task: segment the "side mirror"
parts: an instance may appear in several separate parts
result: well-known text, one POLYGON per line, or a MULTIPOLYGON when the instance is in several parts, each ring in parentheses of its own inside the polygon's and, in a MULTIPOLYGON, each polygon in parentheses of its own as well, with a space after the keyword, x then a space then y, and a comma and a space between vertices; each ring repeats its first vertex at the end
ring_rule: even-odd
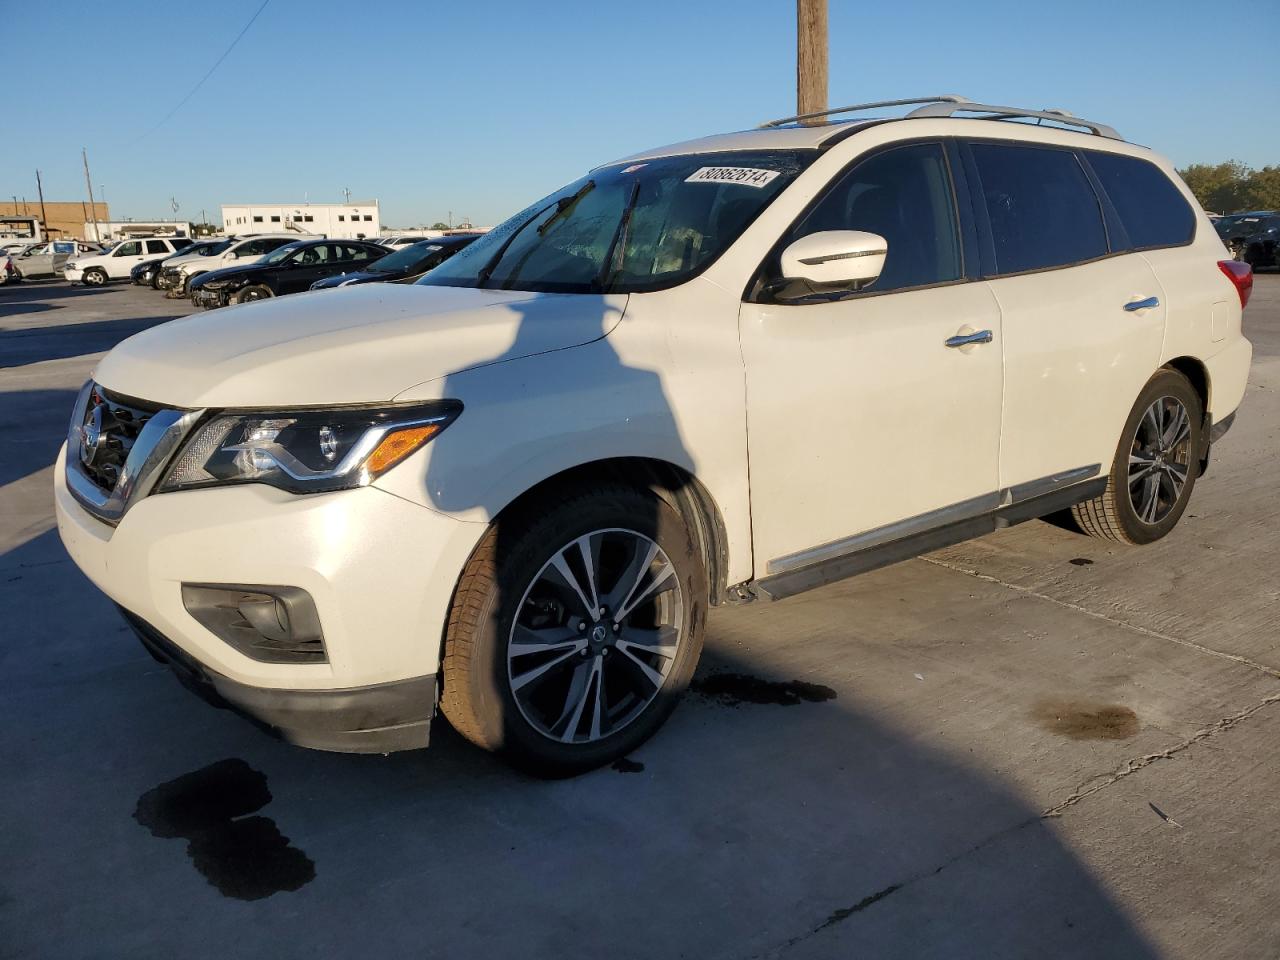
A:
POLYGON ((822 231, 802 237, 788 246, 781 255, 781 270, 783 278, 801 280, 825 286, 860 286, 874 281, 882 271, 887 253, 887 241, 880 235, 862 231, 822 231))

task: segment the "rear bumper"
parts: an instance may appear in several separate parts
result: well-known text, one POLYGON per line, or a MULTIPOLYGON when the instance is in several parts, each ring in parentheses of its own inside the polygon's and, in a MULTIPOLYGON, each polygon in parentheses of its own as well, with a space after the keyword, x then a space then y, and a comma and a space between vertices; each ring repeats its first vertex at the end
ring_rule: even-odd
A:
POLYGON ((436 698, 436 676, 423 676, 357 688, 333 689, 286 689, 253 687, 228 678, 196 660, 138 616, 120 607, 123 617, 151 655, 172 670, 183 685, 214 706, 230 709, 288 742, 313 749, 358 753, 386 753, 427 747, 436 698))

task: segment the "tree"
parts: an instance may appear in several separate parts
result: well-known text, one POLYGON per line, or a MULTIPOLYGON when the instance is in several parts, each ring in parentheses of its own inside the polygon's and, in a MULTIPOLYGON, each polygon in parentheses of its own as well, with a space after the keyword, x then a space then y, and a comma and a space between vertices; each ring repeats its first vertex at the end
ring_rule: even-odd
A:
POLYGON ((1280 165, 1264 167, 1260 170, 1251 172, 1244 189, 1244 208, 1256 210, 1266 209, 1271 210, 1280 209, 1280 165))
POLYGON ((1254 172, 1240 161, 1230 160, 1219 164, 1194 164, 1179 172, 1198 200, 1205 209, 1216 212, 1231 212, 1248 208, 1248 183, 1254 172))
POLYGON ((437 222, 432 225, 430 229, 437 230, 444 230, 451 229, 449 225, 443 222, 437 222))

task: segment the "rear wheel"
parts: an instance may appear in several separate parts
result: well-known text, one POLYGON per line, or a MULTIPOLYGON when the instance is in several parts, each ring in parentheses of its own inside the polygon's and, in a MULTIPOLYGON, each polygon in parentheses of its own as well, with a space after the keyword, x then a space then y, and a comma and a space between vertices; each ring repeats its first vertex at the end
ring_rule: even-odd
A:
POLYGON ((500 519, 490 530, 463 572, 447 626, 441 708, 457 731, 482 748, 503 752, 516 765, 541 776, 564 776, 588 770, 625 755, 651 736, 671 713, 692 675, 700 652, 707 593, 705 567, 684 521, 668 504, 648 492, 607 486, 500 519))
POLYGON ((104 286, 108 281, 108 277, 103 269, 96 267, 92 267, 85 271, 82 278, 85 284, 91 286, 104 286))
POLYGON ((1130 544, 1148 544, 1170 533, 1184 512, 1198 475, 1203 412, 1199 395, 1183 374, 1165 369, 1156 374, 1142 391, 1124 427, 1105 493, 1072 507, 1072 516, 1083 532, 1095 537, 1130 544))

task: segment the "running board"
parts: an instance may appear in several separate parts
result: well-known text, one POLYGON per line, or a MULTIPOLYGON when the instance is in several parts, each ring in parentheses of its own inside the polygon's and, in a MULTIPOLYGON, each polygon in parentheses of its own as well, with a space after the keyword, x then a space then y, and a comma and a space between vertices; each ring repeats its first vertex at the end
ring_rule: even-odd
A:
MULTIPOLYGON (((1108 479, 1104 476, 1008 502, 975 515, 956 519, 951 507, 925 516, 942 518, 951 513, 951 519, 869 546, 856 546, 850 550, 794 568, 774 562, 769 565, 771 570, 783 569, 749 585, 750 592, 763 599, 777 600, 991 533, 998 529, 1047 515, 1100 495, 1106 490, 1108 479)), ((919 517, 894 527, 900 529, 918 527, 919 517)), ((967 501, 959 507, 970 510, 975 501, 967 501)), ((1099 467, 1081 468, 1096 474, 1099 467)))

